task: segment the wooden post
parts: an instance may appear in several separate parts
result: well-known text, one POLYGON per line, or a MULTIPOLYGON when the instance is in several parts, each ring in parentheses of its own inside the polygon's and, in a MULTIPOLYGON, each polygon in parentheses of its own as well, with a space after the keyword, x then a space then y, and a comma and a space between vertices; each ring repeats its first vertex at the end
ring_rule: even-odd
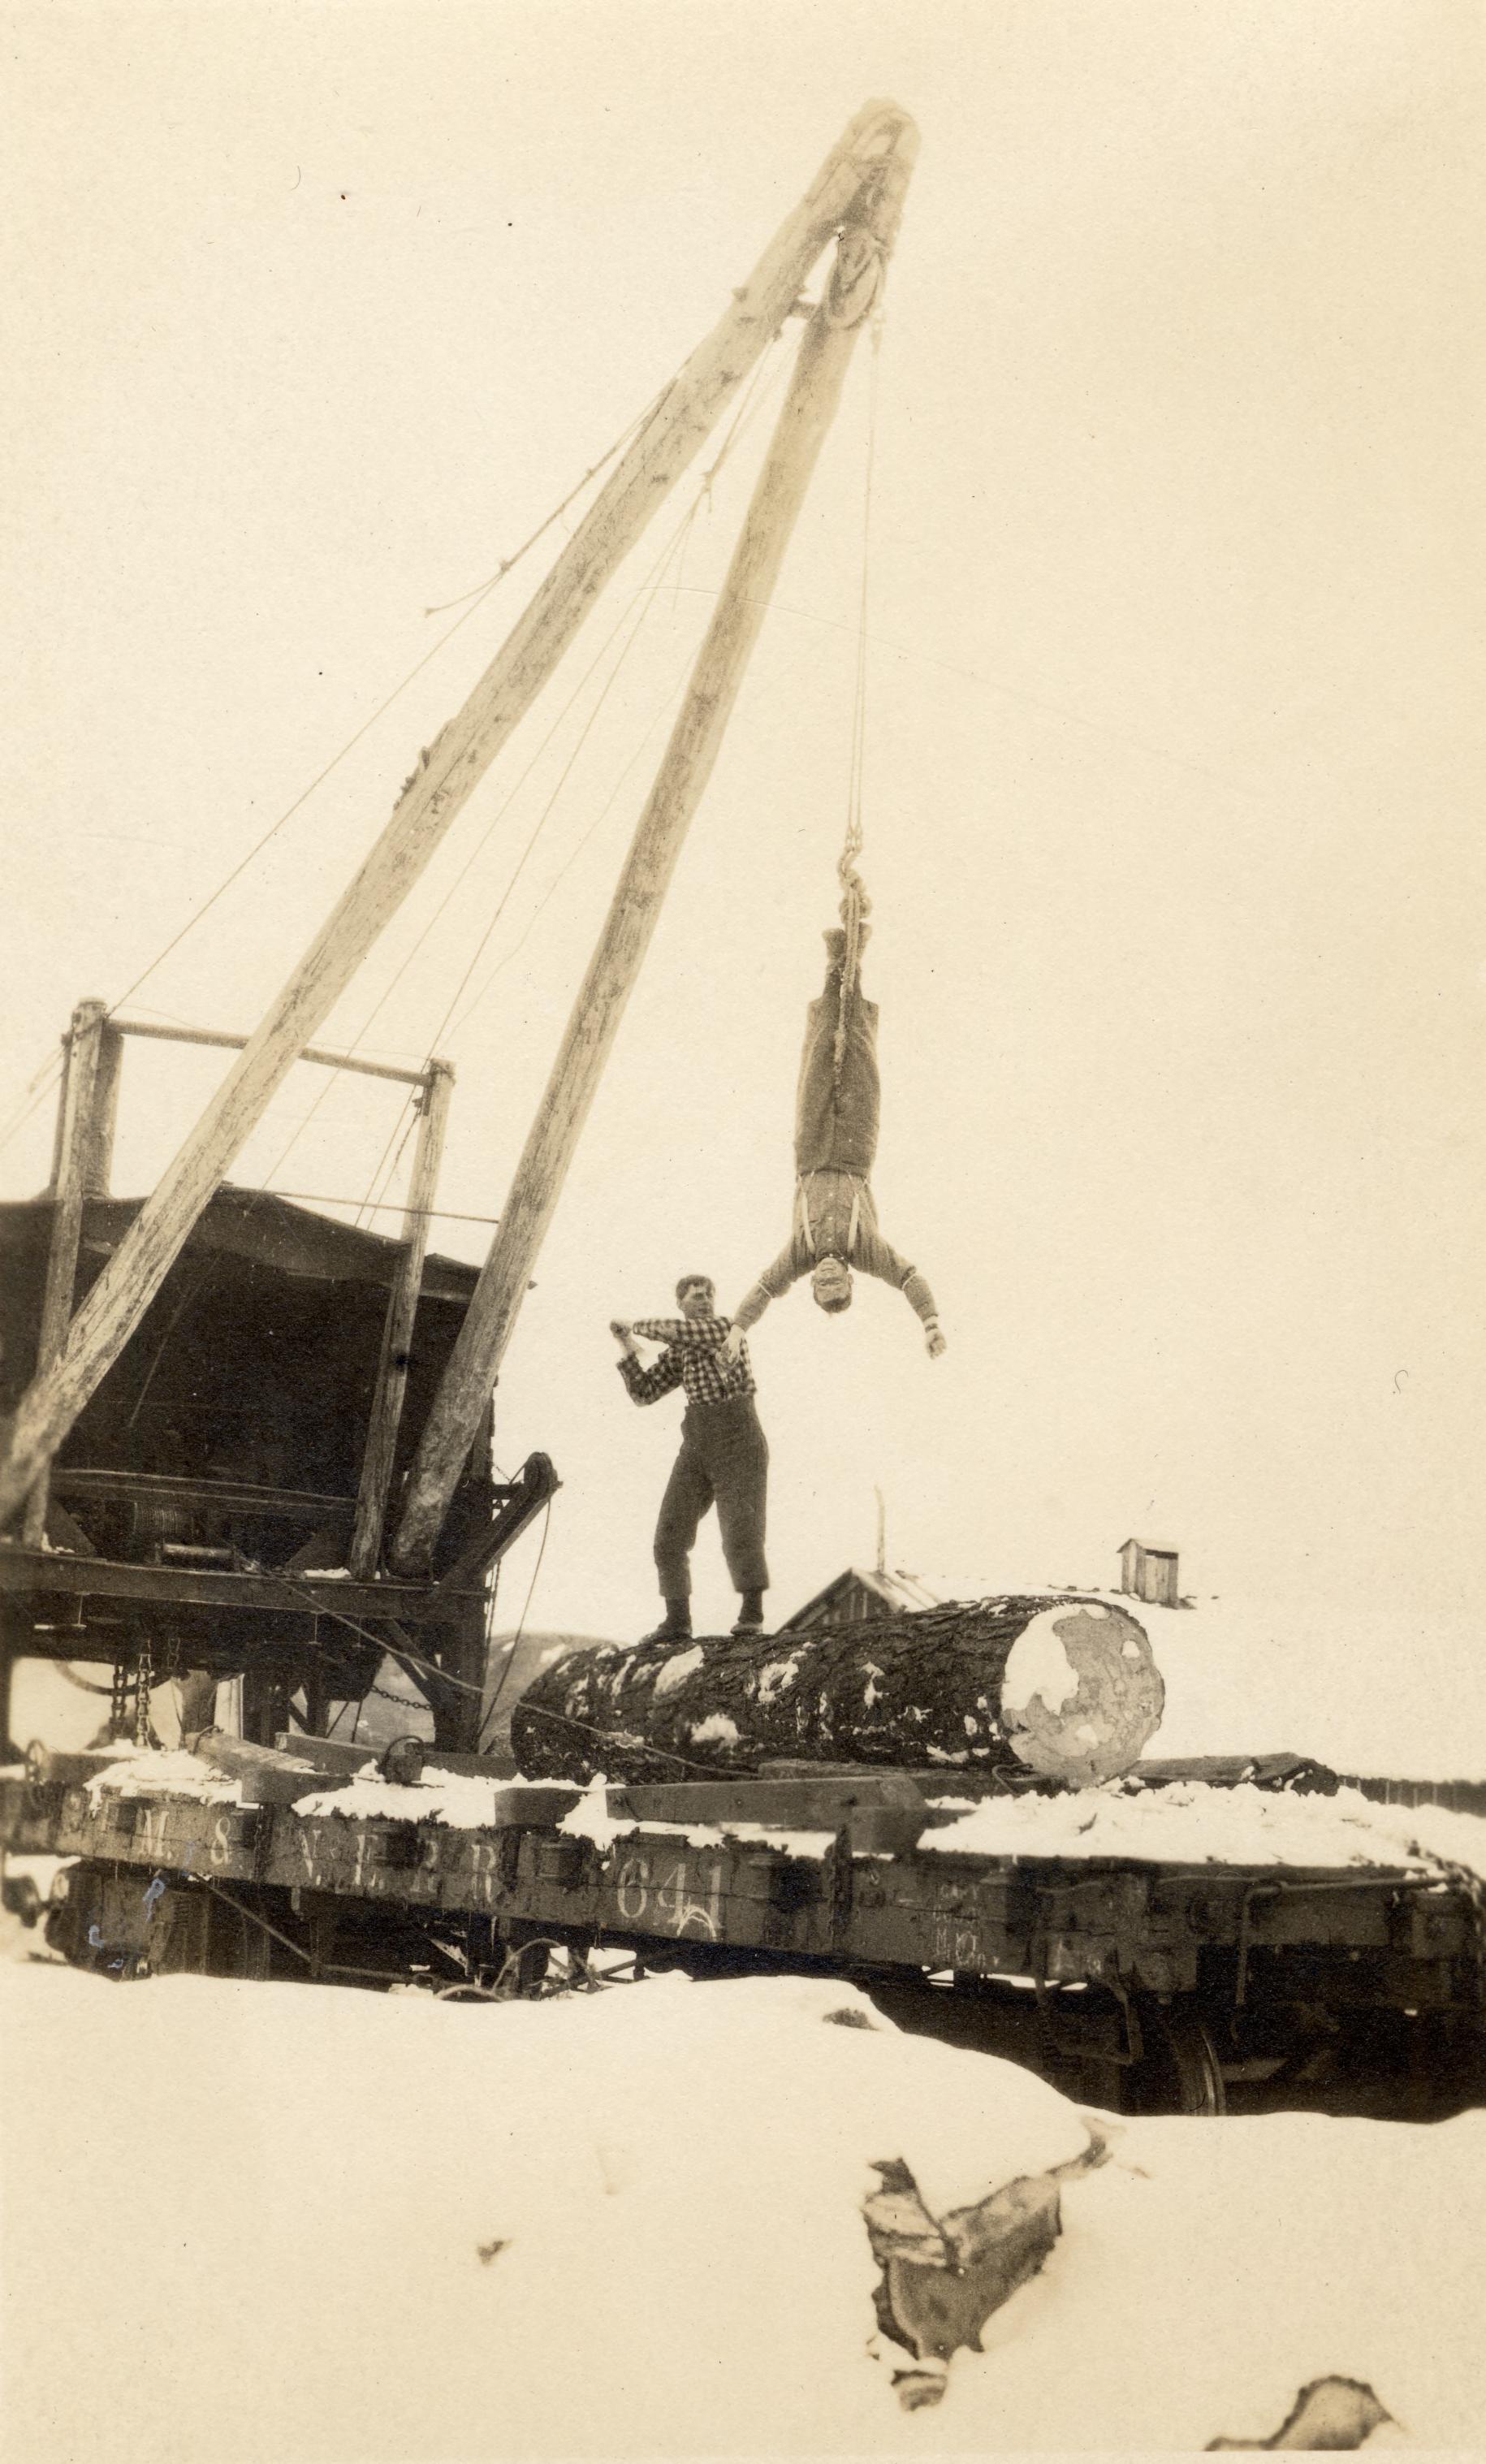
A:
POLYGON ((100 1027, 98 1063, 89 1115, 84 1125, 80 1167, 85 1198, 108 1197, 118 1116, 123 1033, 105 1019, 100 1027))
POLYGON ((363 1460, 349 1561, 352 1573, 363 1579, 377 1573, 398 1433, 405 1394, 409 1354, 430 1231, 430 1209, 436 1190, 454 1075, 448 1061, 432 1061, 424 1089, 402 1236, 404 1247, 388 1304, 363 1460))
MULTIPOLYGON (((37 1342, 36 1377, 43 1377, 62 1352, 72 1315, 84 1199, 88 1194, 89 1166, 97 1152, 97 1104, 107 1005, 98 999, 79 1002, 71 1021, 58 1110, 59 1125, 55 1150, 53 1221, 37 1342)), ((44 1536, 49 1486, 49 1454, 27 1498, 22 1532, 26 1545, 39 1548, 44 1536)))
POLYGON ((871 206, 869 241, 848 232, 831 280, 802 337, 794 376, 712 619, 522 1155, 488 1258, 420 1441, 391 1556, 395 1571, 404 1573, 425 1567, 466 1460, 693 813, 710 779, 745 670, 823 441, 838 404, 855 342, 878 292, 882 256, 891 247, 915 148, 911 130, 906 133, 871 206), (866 249, 878 261, 863 268, 866 249))
POLYGON ((426 866, 469 795, 535 699, 598 598, 719 418, 726 402, 782 323, 832 232, 880 188, 912 132, 912 122, 891 103, 874 103, 859 114, 718 323, 667 389, 463 708, 425 751, 379 841, 244 1049, 78 1310, 61 1355, 22 1397, 0 1473, 0 1526, 28 1494, 42 1467, 134 1332, 197 1220, 286 1074, 426 866))

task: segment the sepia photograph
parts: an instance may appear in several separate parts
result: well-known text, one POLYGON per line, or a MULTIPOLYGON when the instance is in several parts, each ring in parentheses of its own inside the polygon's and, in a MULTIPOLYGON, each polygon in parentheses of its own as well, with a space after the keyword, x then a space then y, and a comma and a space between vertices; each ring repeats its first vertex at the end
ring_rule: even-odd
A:
POLYGON ((4 22, 4 961, 0 968, 0 2451, 20 2464, 470 2464, 1486 2449, 1486 839, 1485 16, 1462 0, 16 0, 4 22))

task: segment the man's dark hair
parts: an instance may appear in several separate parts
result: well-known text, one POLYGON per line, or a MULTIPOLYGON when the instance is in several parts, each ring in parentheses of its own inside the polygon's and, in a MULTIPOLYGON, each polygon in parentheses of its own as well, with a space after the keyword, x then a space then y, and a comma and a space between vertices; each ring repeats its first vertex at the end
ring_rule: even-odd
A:
POLYGON ((675 1288, 675 1297, 679 1303, 685 1291, 694 1285, 703 1285, 711 1296, 715 1297, 715 1287, 711 1278, 703 1274, 695 1273, 683 1276, 678 1282, 675 1288))

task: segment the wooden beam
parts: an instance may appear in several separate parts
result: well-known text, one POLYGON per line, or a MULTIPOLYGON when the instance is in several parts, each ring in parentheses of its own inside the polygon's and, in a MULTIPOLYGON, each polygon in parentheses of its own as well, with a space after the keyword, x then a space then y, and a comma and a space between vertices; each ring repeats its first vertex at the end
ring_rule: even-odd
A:
MULTIPOLYGON (((95 1095, 98 1089, 106 1006, 100 1000, 88 1000, 75 1009, 69 1032, 59 1105, 59 1132, 56 1144, 53 1220, 37 1341, 35 1378, 46 1378, 62 1353, 72 1316, 89 1160, 95 1150, 95 1095)), ((21 1534, 27 1545, 39 1548, 46 1530, 51 1448, 44 1453, 25 1505, 21 1534)))
POLYGON ((267 1013, 76 1314, 64 1351, 20 1400, 0 1475, 0 1525, 14 1511, 140 1322, 199 1217, 283 1079, 425 868, 472 789, 533 703, 592 607, 710 430, 740 382, 783 322, 835 229, 876 191, 911 124, 895 105, 877 102, 858 115, 713 330, 665 390, 460 713, 424 751, 380 839, 267 1013))
POLYGON ((276 1520, 315 1529, 329 1523, 350 1523, 355 1502, 349 1497, 284 1489, 259 1483, 95 1467, 68 1466, 54 1473, 53 1487, 57 1496, 77 1500, 121 1500, 208 1510, 221 1515, 276 1520))
POLYGON ((468 1593, 481 1585, 490 1567, 512 1547, 538 1511, 552 1500, 561 1485, 549 1457, 537 1452, 527 1459, 514 1482, 509 1485, 489 1526, 472 1540, 436 1587, 439 1594, 468 1593))
POLYGON ((891 246, 916 146, 909 123, 871 201, 870 229, 879 262, 870 279, 863 278, 856 232, 802 337, 791 385, 688 690, 511 1187, 497 1232, 425 1428, 407 1486, 391 1561, 403 1573, 426 1566, 483 1412, 692 816, 710 779, 747 664, 881 275, 881 259, 891 246))
MULTIPOLYGON (((156 1566, 0 1544, 0 1595, 39 1601, 67 1597, 102 1597, 138 1601, 161 1609, 188 1606, 250 1612, 261 1621, 265 1615, 309 1619, 315 1616, 375 1626, 393 1617, 408 1626, 448 1627, 485 1606, 479 1588, 461 1595, 424 1585, 330 1579, 311 1570, 290 1575, 170 1565, 156 1566)), ((27 1655, 78 1659, 115 1657, 112 1646, 95 1646, 80 1626, 58 1640, 39 1633, 26 1637, 27 1655)))
POLYGON ((363 1579, 377 1573, 417 1311, 452 1089, 453 1071, 448 1061, 432 1062, 423 1095, 402 1234, 404 1248, 386 1310, 348 1562, 353 1574, 363 1579))
POLYGON ((82 1129, 80 1169, 85 1199, 105 1199, 109 1194, 119 1105, 123 1039, 116 1026, 105 1019, 99 1032, 98 1063, 88 1113, 82 1129))
MULTIPOLYGON (((222 1030, 183 1027, 163 1023, 121 1019, 110 1023, 117 1032, 133 1038, 243 1051, 251 1040, 247 1035, 222 1030)), ((306 1045, 296 1057, 303 1063, 421 1087, 427 1083, 429 1069, 378 1062, 359 1055, 306 1045)))

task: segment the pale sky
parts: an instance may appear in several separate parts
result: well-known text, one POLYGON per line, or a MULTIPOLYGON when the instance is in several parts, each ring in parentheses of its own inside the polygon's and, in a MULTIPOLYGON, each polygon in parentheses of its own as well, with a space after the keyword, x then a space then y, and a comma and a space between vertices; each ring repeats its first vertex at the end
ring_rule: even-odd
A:
MULTIPOLYGON (((866 989, 883 1004, 882 1226, 933 1283, 951 1350, 931 1365, 905 1303, 873 1285, 831 1323, 798 1289, 752 1341, 773 1459, 771 1609, 780 1616, 872 1545, 881 1485, 894 1561, 999 1582, 1108 1582, 1128 1531, 1181 1547, 1184 1589, 1374 1614, 1358 1682, 1451 1688, 1482 1659, 1481 1023, 1486 993, 1479 824, 1481 15, 1475 7, 1362 0, 871 4, 533 5, 30 9, 9 12, 6 330, 10 689, 3 801, 11 887, 0 1112, 9 1121, 78 996, 119 997, 451 621, 423 613, 481 584, 643 407, 709 326, 860 104, 888 95, 916 115, 923 143, 886 297, 872 506, 863 869, 876 905, 866 989)), ((734 1301, 788 1230, 794 1076, 845 817, 869 388, 863 350, 501 1376, 497 1455, 550 1452, 563 1477, 532 1617, 622 1636, 652 1621, 651 1524, 676 1441, 676 1404, 637 1414, 614 1372, 607 1318, 667 1309, 677 1272, 703 1266, 734 1301)), ((696 492, 685 482, 321 1036, 419 1060, 509 891, 444 1049, 458 1068, 444 1204, 496 1214, 735 531, 777 387, 772 364, 750 424, 569 769, 610 660, 562 713, 696 492)), ((542 569, 534 555, 483 605, 130 1004, 204 1024, 250 1028, 383 822, 402 777, 491 656, 542 569)), ((321 1079, 298 1071, 233 1177, 357 1199, 372 1184, 397 1098, 343 1081, 279 1157, 321 1079)), ((218 1065, 133 1048, 117 1186, 144 1188, 180 1140, 218 1065)), ((44 1111, 0 1150, 0 1192, 26 1195, 45 1177, 44 1111)), ((710 1529, 696 1560, 702 1621, 732 1609, 710 1529)), ((520 1609, 535 1555, 512 1559, 501 1608, 520 1609)), ((482 1228, 449 1221, 438 1245, 478 1259, 482 1228)))

